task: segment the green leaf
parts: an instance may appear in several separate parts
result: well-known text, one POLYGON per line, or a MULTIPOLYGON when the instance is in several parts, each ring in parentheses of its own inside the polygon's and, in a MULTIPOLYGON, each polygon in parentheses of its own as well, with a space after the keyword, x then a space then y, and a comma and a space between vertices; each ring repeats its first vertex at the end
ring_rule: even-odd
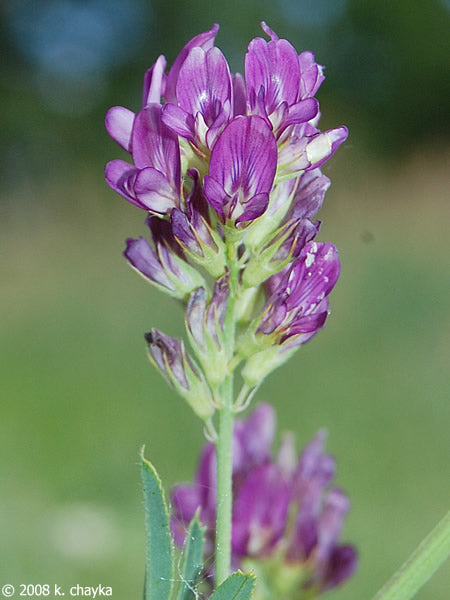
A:
POLYGON ((197 512, 191 522, 187 534, 183 554, 181 568, 181 581, 174 595, 175 600, 193 600, 195 596, 194 590, 203 566, 204 533, 206 528, 201 525, 197 512))
POLYGON ((450 555, 450 510, 422 542, 400 569, 385 585, 376 595, 373 600, 410 600, 450 555))
POLYGON ((237 572, 227 578, 217 589, 211 596, 210 600, 249 600, 251 596, 255 583, 255 578, 253 574, 244 574, 241 572, 237 572))
POLYGON ((145 459, 142 450, 141 455, 141 470, 144 498, 146 529, 146 556, 145 579, 144 600, 169 600, 173 578, 172 572, 173 558, 172 540, 169 529, 169 516, 160 479, 153 465, 145 459))

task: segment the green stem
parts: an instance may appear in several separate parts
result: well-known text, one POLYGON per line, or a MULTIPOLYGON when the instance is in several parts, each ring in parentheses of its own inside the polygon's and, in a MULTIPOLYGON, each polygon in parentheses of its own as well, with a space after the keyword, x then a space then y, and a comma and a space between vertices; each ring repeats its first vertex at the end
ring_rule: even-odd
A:
MULTIPOLYGON (((231 371, 226 377, 220 388, 219 432, 216 444, 217 462, 217 508, 216 531, 216 586, 220 585, 230 574, 231 558, 232 484, 232 449, 234 410, 233 383, 233 374, 231 371)), ((230 271, 228 304, 224 324, 225 341, 227 350, 226 355, 229 362, 234 354, 236 325, 235 320, 235 307, 237 294, 239 271, 239 266, 236 260, 236 244, 232 242, 227 246, 227 260, 230 271)))
POLYGON ((450 554, 450 511, 445 516, 423 541, 399 570, 385 585, 375 596, 372 600, 408 600, 414 596, 416 592, 420 589, 450 554))
MULTIPOLYGON (((232 456, 233 412, 232 405, 224 402, 224 407, 220 410, 218 440, 216 445, 217 457, 217 511, 216 534, 216 586, 220 585, 228 576, 230 572, 231 556, 231 528, 232 506, 232 456)), ((233 385, 231 381, 225 387, 229 388, 233 385)))

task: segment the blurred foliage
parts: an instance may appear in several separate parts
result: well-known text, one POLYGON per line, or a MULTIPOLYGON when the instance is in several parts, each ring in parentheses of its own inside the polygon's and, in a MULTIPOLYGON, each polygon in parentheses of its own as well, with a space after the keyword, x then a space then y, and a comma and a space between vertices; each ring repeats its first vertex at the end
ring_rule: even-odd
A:
MULTIPOLYGON (((361 548, 361 567, 356 579, 333 598, 369 598, 443 515, 448 496, 450 323, 448 313, 448 137, 449 3, 445 1, 277 0, 257 2, 173 2, 133 0, 134 7, 144 6, 143 26, 109 36, 113 43, 131 47, 126 62, 112 61, 77 82, 49 72, 17 42, 32 27, 42 6, 53 7, 56 1, 9 0, 0 6, 2 180, 0 232, 1 248, 0 405, 0 581, 95 585, 112 585, 117 600, 141 597, 144 559, 143 516, 138 468, 138 449, 143 442, 167 486, 192 476, 203 435, 199 423, 147 363, 142 333, 154 325, 172 335, 182 334, 182 316, 178 306, 147 287, 126 265, 120 254, 125 237, 143 232, 143 214, 113 194, 102 181, 102 164, 120 154, 103 127, 104 114, 110 105, 139 106, 143 73, 162 52, 170 63, 186 40, 217 22, 222 26, 217 40, 235 70, 242 70, 242 57, 249 40, 260 33, 258 22, 263 19, 301 50, 310 48, 327 68, 327 79, 320 93, 324 127, 348 124, 351 137, 325 170, 333 181, 322 212, 321 239, 333 241, 339 248, 343 267, 341 279, 331 298, 333 313, 326 330, 269 379, 257 398, 276 403, 280 428, 294 430, 303 445, 320 426, 330 429, 329 449, 338 457, 338 481, 354 502, 344 537, 361 548), (18 30, 12 28, 11 14, 20 8, 23 17, 18 30)), ((443 572, 438 574, 416 598, 443 600, 449 595, 443 572)), ((60 0, 66 8, 93 6, 99 12, 101 1, 60 0)))

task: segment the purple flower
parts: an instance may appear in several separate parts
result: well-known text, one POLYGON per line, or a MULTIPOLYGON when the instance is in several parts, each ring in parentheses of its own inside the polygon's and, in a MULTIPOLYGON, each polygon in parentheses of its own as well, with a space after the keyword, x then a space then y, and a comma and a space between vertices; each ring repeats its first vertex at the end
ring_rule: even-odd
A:
POLYGON ((297 125, 292 128, 289 136, 282 140, 283 142, 280 146, 278 158, 279 178, 286 178, 301 176, 305 171, 318 168, 330 158, 341 144, 348 138, 348 129, 344 126, 334 129, 322 132, 309 123, 302 125, 297 125))
POLYGON ((185 261, 183 254, 174 237, 169 222, 150 215, 147 221, 150 231, 153 244, 151 245, 143 236, 137 239, 129 238, 126 242, 125 257, 133 268, 148 281, 175 298, 184 299, 197 287, 204 285, 204 281, 200 274, 185 261))
POLYGON ((163 117, 165 124, 178 134, 196 145, 201 150, 212 147, 216 138, 232 114, 232 81, 227 61, 219 49, 214 47, 206 51, 200 47, 193 47, 184 61, 179 71, 176 87, 178 105, 167 103, 164 108, 163 117))
POLYGON ((263 29, 271 37, 271 41, 267 42, 261 38, 256 38, 250 42, 248 52, 245 59, 245 73, 249 104, 252 114, 258 114, 266 119, 272 126, 278 137, 288 126, 309 121, 315 118, 318 113, 318 102, 307 91, 300 67, 300 61, 294 48, 287 40, 281 39, 263 23, 263 29))
POLYGON ((283 344, 290 348, 305 343, 323 326, 328 315, 328 302, 327 297, 333 288, 339 276, 340 266, 336 248, 332 244, 309 241, 302 249, 298 258, 292 265, 287 272, 268 281, 267 288, 272 294, 263 313, 263 317, 258 328, 260 334, 276 336, 278 343, 283 344))
MULTIPOLYGON (((234 567, 257 568, 259 572, 267 567, 265 583, 271 585, 270 577, 283 576, 283 563, 298 573, 292 580, 295 587, 286 595, 290 597, 313 585, 321 591, 338 585, 351 576, 356 568, 357 560, 355 547, 348 545, 340 545, 340 532, 350 504, 342 490, 329 487, 335 475, 335 460, 324 452, 326 433, 319 431, 297 459, 291 436, 285 436, 278 454, 275 458, 271 450, 275 428, 275 416, 271 406, 263 404, 258 406, 248 418, 235 423, 233 442, 233 482, 232 557, 234 567)), ((216 512, 216 458, 214 446, 210 442, 203 448, 194 484, 178 484, 172 491, 173 518, 172 529, 177 545, 183 545, 186 528, 198 507, 200 507, 200 518, 207 527, 206 554, 212 553, 214 545, 214 532, 216 512)))
POLYGON ((164 124, 161 119, 161 106, 157 104, 151 104, 144 108, 135 116, 132 127, 131 140, 128 145, 131 150, 134 166, 122 160, 114 160, 106 165, 105 176, 109 185, 126 199, 140 208, 158 214, 167 214, 172 208, 180 205, 181 184, 180 155, 177 137, 164 124))
POLYGON ((209 175, 205 176, 204 193, 210 205, 226 220, 237 224, 254 220, 266 210, 269 200, 269 196, 276 170, 277 160, 276 142, 270 128, 262 118, 255 116, 237 116, 226 127, 214 146, 210 161, 209 175))
POLYGON ((199 47, 206 51, 213 47, 215 38, 219 28, 220 27, 216 24, 209 30, 199 34, 190 40, 183 48, 175 60, 168 74, 165 93, 165 98, 167 102, 176 103, 177 98, 176 93, 176 86, 180 70, 190 51, 194 48, 199 47))

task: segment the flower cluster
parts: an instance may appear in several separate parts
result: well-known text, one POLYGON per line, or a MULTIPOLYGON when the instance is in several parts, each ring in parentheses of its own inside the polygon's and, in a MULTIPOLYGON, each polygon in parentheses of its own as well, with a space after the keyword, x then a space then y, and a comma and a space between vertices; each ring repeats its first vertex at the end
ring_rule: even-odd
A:
MULTIPOLYGON (((275 420, 272 406, 263 404, 258 406, 247 419, 235 423, 233 442, 233 487, 232 556, 235 567, 253 568, 258 575, 257 598, 300 598, 315 589, 318 593, 338 585, 351 576, 357 565, 356 550, 352 545, 340 545, 339 539, 343 522, 349 507, 349 500, 341 490, 329 487, 336 470, 334 458, 324 452, 326 432, 320 430, 297 458, 292 439, 288 434, 283 440, 278 455, 274 457, 271 449, 275 428, 275 420), (270 586, 265 597, 264 586, 270 586)), ((217 500, 215 491, 216 457, 214 445, 209 443, 203 448, 194 484, 179 484, 172 491, 173 516, 172 527, 175 541, 182 547, 187 526, 199 506, 201 520, 207 527, 207 539, 206 552, 212 553, 217 500)))
POLYGON ((182 343, 154 330, 147 338, 150 358, 202 418, 207 420, 217 405, 216 386, 243 361, 242 374, 247 391, 255 388, 265 375, 283 362, 323 326, 328 314, 328 296, 339 275, 339 259, 333 244, 315 241, 321 222, 313 220, 321 206, 330 182, 319 168, 348 136, 345 126, 323 132, 318 129, 319 107, 315 95, 324 78, 322 67, 315 62, 312 52, 297 53, 293 46, 263 23, 262 28, 271 40, 256 38, 250 42, 245 59, 245 76, 231 73, 223 53, 214 44, 218 26, 196 36, 187 43, 167 72, 165 58, 161 55, 145 75, 142 108, 137 114, 121 106, 107 111, 106 126, 111 137, 130 155, 131 161, 113 160, 105 166, 107 183, 130 202, 148 213, 149 238, 128 239, 124 257, 148 281, 166 293, 186 303, 186 329, 198 363, 187 354, 182 343), (227 319, 237 325, 235 343, 231 344, 225 332, 227 319))

